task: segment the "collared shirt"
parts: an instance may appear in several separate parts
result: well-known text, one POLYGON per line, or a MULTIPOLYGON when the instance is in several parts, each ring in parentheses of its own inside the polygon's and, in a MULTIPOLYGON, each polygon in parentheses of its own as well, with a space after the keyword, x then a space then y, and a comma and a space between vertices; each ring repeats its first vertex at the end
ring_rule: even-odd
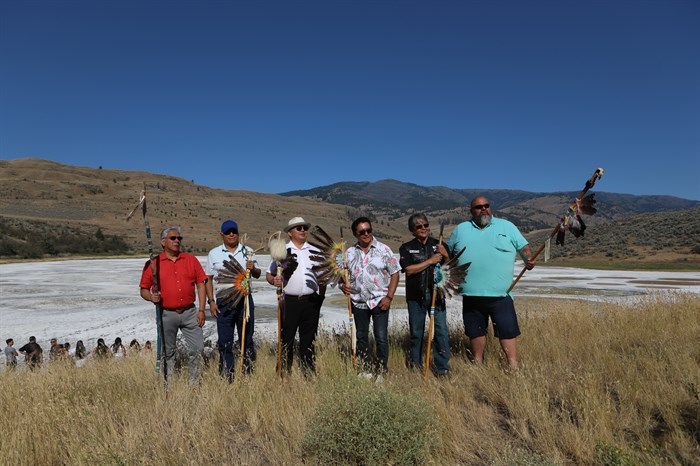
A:
MULTIPOLYGON (((179 253, 175 261, 170 260, 164 251, 158 257, 158 264, 160 268, 158 275, 162 306, 166 309, 178 309, 193 306, 196 297, 195 290, 195 284, 204 282, 207 278, 199 261, 196 257, 184 252, 179 253)), ((140 284, 141 289, 150 289, 153 285, 153 278, 149 260, 143 268, 140 284)))
MULTIPOLYGON (((231 256, 245 269, 246 265, 248 259, 252 260, 255 268, 258 268, 257 257, 252 249, 239 243, 233 254, 228 250, 222 242, 222 244, 210 250, 208 254, 207 262, 205 269, 207 276, 216 276, 218 272, 224 268, 223 261, 230 260, 231 256)), ((219 290, 233 286, 233 283, 217 283, 215 280, 213 284, 215 293, 219 290)))
MULTIPOLYGON (((310 258, 312 247, 306 241, 301 248, 297 248, 290 240, 286 245, 296 257, 298 265, 296 269, 291 276, 288 282, 284 287, 285 294, 297 296, 309 295, 318 292, 319 288, 316 276, 311 268, 316 264, 310 258)), ((272 261, 266 271, 276 276, 277 272, 277 265, 275 261, 272 261)))
POLYGON ((454 229, 447 243, 447 247, 451 254, 455 254, 466 246, 465 252, 460 256, 458 263, 471 262, 466 279, 466 284, 462 286, 462 294, 466 296, 503 297, 512 282, 515 258, 516 252, 525 247, 528 243, 515 225, 505 219, 492 218, 491 224, 484 228, 480 228, 472 221, 463 222, 454 229))
POLYGON ((392 275, 399 272, 401 268, 391 249, 386 245, 373 238, 367 253, 362 250, 358 243, 348 248, 346 252, 350 277, 351 297, 352 302, 362 307, 367 306, 371 309, 376 307, 387 294, 392 275))

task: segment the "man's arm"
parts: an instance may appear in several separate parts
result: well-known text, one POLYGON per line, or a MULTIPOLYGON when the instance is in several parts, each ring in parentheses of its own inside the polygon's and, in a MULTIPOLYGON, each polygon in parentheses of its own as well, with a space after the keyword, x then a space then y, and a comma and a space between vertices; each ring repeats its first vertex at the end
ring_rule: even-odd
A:
POLYGON ((199 305, 199 309, 197 315, 197 321, 199 326, 201 327, 204 325, 206 317, 205 312, 206 311, 207 295, 206 286, 207 280, 196 283, 197 292, 199 305))
POLYGON ((535 262, 532 258, 532 252, 530 246, 528 244, 518 251, 520 256, 524 262, 527 270, 531 270, 535 267, 535 262))
POLYGON ((213 275, 208 275, 207 280, 205 286, 207 301, 209 305, 210 310, 210 314, 214 317, 218 317, 218 306, 216 302, 216 297, 214 293, 213 281, 214 277, 213 275))

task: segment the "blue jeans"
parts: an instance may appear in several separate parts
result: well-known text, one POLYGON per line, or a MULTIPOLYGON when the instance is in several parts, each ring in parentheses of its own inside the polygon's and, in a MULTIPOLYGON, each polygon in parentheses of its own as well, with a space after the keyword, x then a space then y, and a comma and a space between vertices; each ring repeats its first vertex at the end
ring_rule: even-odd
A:
MULTIPOLYGON (((221 375, 229 380, 233 380, 233 375, 235 371, 235 359, 233 351, 234 333, 237 328, 239 343, 241 340, 245 299, 244 297, 235 308, 228 306, 220 306, 217 318, 218 347, 220 354, 219 370, 221 375)), ((245 341, 245 369, 246 373, 252 372, 252 362, 255 358, 255 348, 253 339, 254 327, 254 303, 251 295, 249 297, 249 319, 246 324, 245 341)), ((219 305, 218 299, 216 304, 219 305)))
MULTIPOLYGON (((431 298, 429 293, 423 302, 411 300, 407 301, 408 307, 410 337, 411 343, 409 366, 423 368, 422 358, 424 338, 426 341, 425 331, 426 315, 429 317, 431 298)), ((446 315, 446 311, 443 305, 436 303, 434 322, 434 341, 432 345, 432 360, 435 371, 439 374, 444 374, 449 372, 449 360, 451 356, 446 315)))
POLYGON ((357 346, 357 356, 363 366, 363 370, 371 370, 373 366, 371 360, 369 349, 369 324, 371 318, 373 325, 373 331, 376 347, 376 363, 373 367, 380 372, 386 372, 388 369, 388 356, 389 352, 388 337, 388 331, 389 311, 382 311, 378 306, 372 309, 365 309, 357 308, 353 303, 352 310, 356 326, 357 346))

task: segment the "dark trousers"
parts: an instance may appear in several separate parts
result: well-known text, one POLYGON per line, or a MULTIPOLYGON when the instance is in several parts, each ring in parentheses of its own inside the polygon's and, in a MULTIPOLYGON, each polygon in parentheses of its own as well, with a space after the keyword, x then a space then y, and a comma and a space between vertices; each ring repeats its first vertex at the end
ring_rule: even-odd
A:
POLYGON ((372 369, 371 358, 369 350, 369 329, 370 319, 372 320, 374 337, 376 346, 376 362, 375 369, 380 372, 386 372, 388 368, 388 357, 389 353, 388 336, 388 331, 389 311, 382 311, 378 306, 372 309, 364 309, 358 308, 353 305, 352 309, 356 326, 357 334, 357 355, 364 367, 365 372, 372 369))
POLYGON ((292 297, 285 297, 283 304, 283 316, 282 335, 284 362, 284 367, 289 373, 293 363, 293 353, 294 341, 297 329, 299 333, 299 354, 302 371, 314 373, 316 369, 315 362, 315 339, 317 335, 321 305, 324 299, 315 293, 301 299, 292 297))
MULTIPOLYGON (((230 306, 220 306, 217 321, 218 347, 220 355, 219 364, 219 368, 221 375, 232 381, 235 370, 235 359, 233 350, 234 338, 234 332, 237 330, 239 341, 241 341, 245 301, 244 297, 235 308, 230 306)), ((246 374, 252 372, 252 362, 255 358, 255 347, 253 338, 254 330, 254 303, 251 295, 249 297, 249 319, 246 324, 245 341, 245 349, 241 348, 241 352, 245 354, 245 361, 244 365, 246 374)))

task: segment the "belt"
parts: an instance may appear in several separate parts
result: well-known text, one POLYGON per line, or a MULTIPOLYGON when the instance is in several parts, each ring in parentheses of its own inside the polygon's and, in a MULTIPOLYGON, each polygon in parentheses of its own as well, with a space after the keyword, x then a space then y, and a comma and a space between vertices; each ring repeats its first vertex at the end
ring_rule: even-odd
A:
POLYGON ((163 308, 163 310, 168 311, 172 311, 177 313, 180 314, 186 311, 194 308, 195 306, 196 305, 192 304, 189 306, 177 308, 163 308))
POLYGON ((312 296, 313 298, 314 294, 302 295, 293 295, 285 294, 285 299, 288 299, 300 301, 308 301, 312 296))

